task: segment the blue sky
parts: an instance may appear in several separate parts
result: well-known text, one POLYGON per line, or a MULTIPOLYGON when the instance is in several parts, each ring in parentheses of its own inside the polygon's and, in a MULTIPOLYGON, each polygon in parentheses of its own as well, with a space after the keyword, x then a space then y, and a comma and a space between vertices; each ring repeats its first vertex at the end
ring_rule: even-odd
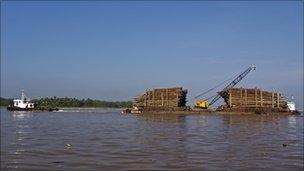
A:
POLYGON ((256 64, 257 70, 249 74, 238 86, 247 87, 257 87, 269 90, 275 89, 289 95, 293 94, 298 105, 303 106, 303 2, 257 2, 161 2, 157 1, 143 2, 76 2, 2 2, 1 9, 1 97, 18 97, 21 89, 25 89, 28 95, 33 98, 51 96, 101 99, 108 100, 129 100, 147 88, 181 86, 189 90, 188 99, 191 103, 193 96, 244 70, 252 64, 256 64))

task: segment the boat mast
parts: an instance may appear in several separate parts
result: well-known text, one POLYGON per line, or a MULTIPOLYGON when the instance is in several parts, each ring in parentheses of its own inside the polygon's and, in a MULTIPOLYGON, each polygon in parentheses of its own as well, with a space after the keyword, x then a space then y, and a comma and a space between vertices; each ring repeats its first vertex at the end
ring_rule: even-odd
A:
POLYGON ((26 98, 25 94, 23 89, 22 88, 21 100, 25 100, 26 98))

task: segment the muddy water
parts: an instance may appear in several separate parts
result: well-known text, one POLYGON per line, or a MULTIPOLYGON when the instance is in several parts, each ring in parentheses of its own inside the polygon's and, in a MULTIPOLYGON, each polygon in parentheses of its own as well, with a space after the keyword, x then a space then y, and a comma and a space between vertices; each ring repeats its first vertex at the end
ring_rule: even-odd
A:
POLYGON ((254 115, 245 116, 233 115, 195 115, 189 116, 155 115, 142 116, 121 114, 119 110, 91 109, 82 110, 70 109, 52 113, 47 112, 41 113, 23 113, 11 112, 1 109, 1 170, 108 170, 243 170, 303 170, 303 116, 276 116, 254 115))

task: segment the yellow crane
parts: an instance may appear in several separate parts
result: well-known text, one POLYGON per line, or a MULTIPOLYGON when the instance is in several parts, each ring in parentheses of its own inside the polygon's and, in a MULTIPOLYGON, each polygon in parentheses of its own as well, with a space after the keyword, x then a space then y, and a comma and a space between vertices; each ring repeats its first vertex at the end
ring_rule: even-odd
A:
POLYGON ((197 99, 196 100, 194 104, 194 107, 197 108, 206 109, 210 106, 214 104, 221 96, 221 92, 225 92, 225 90, 232 88, 242 80, 251 70, 255 70, 256 68, 256 66, 255 65, 251 65, 250 67, 245 70, 245 71, 240 74, 231 82, 222 90, 216 94, 217 95, 211 97, 207 99, 202 100, 198 100, 198 98, 205 94, 206 94, 211 91, 215 89, 229 80, 231 79, 226 80, 218 85, 200 94, 193 98, 197 99), (208 100, 212 98, 213 98, 209 104, 208 100))

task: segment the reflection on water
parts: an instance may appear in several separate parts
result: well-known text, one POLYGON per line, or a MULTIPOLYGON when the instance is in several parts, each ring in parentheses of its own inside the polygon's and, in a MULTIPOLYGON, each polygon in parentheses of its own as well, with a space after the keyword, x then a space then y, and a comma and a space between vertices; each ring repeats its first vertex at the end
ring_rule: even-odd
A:
POLYGON ((16 111, 12 112, 12 113, 15 121, 16 120, 21 120, 26 119, 32 117, 33 114, 31 112, 19 111, 16 111))
POLYGON ((290 127, 295 128, 296 128, 297 125, 296 118, 295 116, 291 116, 289 117, 288 118, 288 123, 290 127))
POLYGON ((139 117, 137 118, 150 122, 148 121, 155 122, 160 122, 177 123, 181 123, 185 122, 185 117, 187 116, 181 115, 174 115, 166 114, 162 115, 156 114, 152 114, 150 115, 134 115, 139 117))
POLYGON ((1 170, 137 170, 166 170, 170 169, 177 170, 303 170, 303 116, 230 115, 193 115, 189 116, 179 115, 132 115, 120 114, 120 110, 100 109, 71 109, 60 112, 44 112, 40 113, 20 112, 8 112, 1 108, 1 170))

